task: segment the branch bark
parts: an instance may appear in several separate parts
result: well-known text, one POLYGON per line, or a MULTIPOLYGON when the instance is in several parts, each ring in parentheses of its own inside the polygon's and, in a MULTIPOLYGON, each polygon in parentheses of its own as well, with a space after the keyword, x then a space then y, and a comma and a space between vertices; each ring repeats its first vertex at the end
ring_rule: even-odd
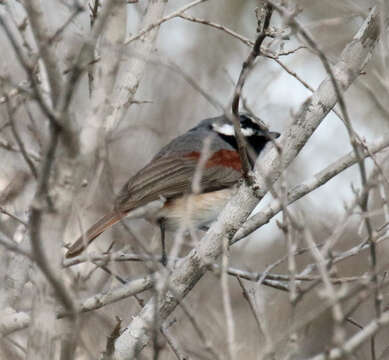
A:
POLYGON ((60 97, 62 84, 62 76, 58 64, 59 64, 54 47, 50 46, 51 41, 48 27, 44 18, 44 14, 42 9, 40 0, 27 0, 23 2, 25 10, 28 14, 28 17, 31 24, 31 29, 33 33, 43 61, 47 75, 50 87, 52 103, 55 104, 57 99, 60 97))
MULTIPOLYGON (((113 126, 118 122, 128 109, 132 102, 145 72, 147 65, 147 61, 155 47, 159 26, 159 25, 151 27, 157 20, 162 18, 168 0, 151 0, 149 4, 141 25, 141 28, 146 28, 146 31, 144 31, 142 41, 138 41, 132 50, 134 55, 132 59, 123 65, 121 70, 122 76, 117 78, 121 80, 116 85, 114 89, 113 103, 113 111, 110 118, 110 125, 113 126)), ((124 43, 127 44, 128 40, 124 43)))

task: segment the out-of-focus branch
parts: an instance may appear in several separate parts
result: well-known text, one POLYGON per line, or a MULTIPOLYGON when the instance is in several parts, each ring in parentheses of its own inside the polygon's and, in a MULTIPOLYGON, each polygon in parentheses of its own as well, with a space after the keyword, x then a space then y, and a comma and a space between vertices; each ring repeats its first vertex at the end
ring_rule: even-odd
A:
MULTIPOLYGON (((268 183, 272 184, 277 180, 281 172, 297 155, 324 118, 336 103, 337 97, 329 79, 325 79, 312 97, 305 102, 280 141, 283 151, 283 158, 281 162, 277 148, 271 144, 260 158, 262 176, 258 178, 259 188, 254 196, 253 190, 244 184, 239 188, 237 194, 226 206, 216 221, 195 249, 180 263, 171 276, 170 287, 175 290, 175 297, 169 290, 161 300, 158 307, 159 317, 162 321, 169 316, 178 304, 177 295, 183 297, 191 290, 206 271, 209 264, 214 262, 221 253, 224 236, 232 238, 239 227, 246 219, 267 191, 268 183)), ((377 14, 374 8, 353 39, 342 52, 341 60, 336 64, 334 74, 342 79, 343 91, 354 81, 369 58, 379 35, 377 14)), ((113 358, 117 360, 132 359, 140 352, 150 339, 150 330, 153 323, 155 305, 150 301, 145 306, 140 313, 123 332, 116 342, 113 358)))
MULTIPOLYGON (((15 147, 14 145, 9 142, 5 140, 0 139, 0 148, 2 148, 8 151, 15 152, 17 153, 20 152, 20 149, 15 147)), ((30 152, 32 151, 28 151, 28 153, 29 157, 37 162, 41 161, 40 156, 35 153, 30 152)), ((0 199, 1 201, 1 196, 0 199)))
POLYGON ((15 220, 21 224, 25 226, 27 226, 27 223, 23 220, 15 215, 16 214, 11 213, 1 206, 0 207, 0 213, 2 213, 6 215, 15 220))
POLYGON ((315 260, 322 281, 324 285, 324 296, 329 299, 331 303, 332 317, 335 323, 334 326, 334 340, 336 345, 339 345, 343 343, 345 338, 345 330, 343 326, 343 322, 345 318, 341 304, 339 300, 338 292, 336 290, 330 279, 329 270, 326 265, 324 257, 316 245, 314 241, 311 233, 305 228, 305 239, 307 243, 311 250, 311 254, 315 260))
MULTIPOLYGON (((63 263, 63 267, 68 267, 79 264, 89 262, 97 263, 120 262, 133 261, 137 262, 144 261, 160 261, 161 259, 155 256, 146 254, 138 254, 128 253, 121 251, 113 253, 102 254, 90 252, 88 254, 84 254, 74 257, 75 258, 64 259, 63 263)), ((169 260, 173 262, 173 259, 169 260)))
POLYGON ((240 277, 241 276, 237 276, 237 279, 242 291, 242 294, 244 298, 247 302, 249 306, 251 313, 252 313, 256 323, 257 327, 258 330, 261 336, 265 336, 265 332, 262 327, 261 323, 257 314, 255 306, 248 291, 247 290, 240 277))
MULTIPOLYGON (((132 101, 143 75, 148 57, 154 48, 157 31, 152 31, 146 35, 144 41, 137 43, 134 50, 136 54, 140 54, 141 58, 134 57, 129 61, 119 61, 123 53, 123 44, 126 32, 126 1, 118 1, 104 2, 103 8, 99 13, 92 29, 93 46, 96 42, 97 35, 103 30, 100 52, 100 60, 96 65, 94 89, 92 94, 91 107, 86 124, 94 124, 94 126, 86 128, 88 141, 83 144, 83 153, 88 154, 97 153, 97 160, 96 169, 90 189, 90 195, 95 190, 106 163, 107 158, 106 147, 106 138, 120 117, 121 112, 132 101), (115 5, 108 13, 108 4, 115 5), (113 50, 119 56, 112 56, 113 50), (119 70, 121 72, 120 76, 116 76, 119 70)), ((161 17, 166 5, 166 0, 150 1, 142 21, 147 24, 161 17)), ((86 64, 92 59, 91 44, 86 42, 84 55, 80 54, 80 58, 84 59, 81 64, 86 64)))
MULTIPOLYGON (((107 292, 94 295, 82 302, 77 311, 81 312, 88 312, 94 310, 135 295, 151 288, 153 284, 153 280, 151 276, 145 276, 147 277, 133 280, 115 289, 111 289, 107 292)), ((30 325, 30 315, 27 313, 16 313, 9 316, 4 316, 0 322, 0 332, 2 335, 6 335, 24 328, 30 325)), ((57 311, 57 318, 62 318, 72 316, 67 309, 63 308, 57 311)))
MULTIPOLYGON (((45 232, 48 229, 43 225, 43 221, 48 218, 47 206, 52 209, 53 205, 49 196, 49 182, 52 169, 54 165, 55 154, 59 143, 60 129, 55 126, 51 126, 48 144, 46 148, 45 155, 40 168, 37 185, 37 189, 31 204, 31 213, 29 227, 30 240, 34 262, 38 265, 44 276, 54 291, 55 296, 58 300, 68 311, 71 315, 71 326, 75 326, 76 307, 70 294, 48 256, 44 246, 45 232)), ((61 350, 70 355, 60 359, 68 359, 74 350, 74 343, 75 337, 69 336, 73 339, 68 341, 68 336, 64 336, 61 350)), ((44 301, 44 306, 39 307, 37 302, 34 308, 35 312, 43 316, 45 311, 51 311, 46 307, 52 307, 53 304, 48 304, 47 297, 44 301)), ((30 351, 33 355, 38 348, 44 347, 36 338, 32 338, 33 342, 30 351)), ((36 329, 39 330, 38 326, 41 319, 36 314, 33 318, 36 329)), ((49 333, 46 326, 45 333, 49 333)), ((50 319, 55 320, 51 315, 50 319)))
POLYGON ((170 348, 175 355, 178 360, 184 360, 189 359, 188 355, 184 352, 177 340, 170 332, 167 326, 162 326, 160 330, 161 330, 161 332, 165 337, 170 347, 170 348))
MULTIPOLYGON (((83 301, 77 312, 86 312, 98 309, 105 306, 137 294, 150 289, 153 285, 153 276, 147 276, 142 278, 133 280, 126 283, 127 284, 122 285, 115 289, 110 289, 108 292, 94 295, 87 299, 83 301)), ((62 309, 58 311, 57 316, 58 318, 62 318, 70 315, 66 309, 62 309)))
MULTIPOLYGON (((35 64, 28 59, 26 57, 20 45, 17 41, 8 24, 5 16, 0 12, 0 24, 4 31, 16 55, 17 59, 20 63, 23 69, 28 77, 36 99, 42 111, 47 117, 54 126, 60 127, 57 116, 54 112, 51 105, 48 102, 43 95, 39 84, 37 79, 35 75, 35 64)), ((23 88, 19 87, 19 91, 25 92, 23 88)))
POLYGON ((2 313, 2 319, 0 323, 0 334, 4 337, 14 332, 22 329, 26 327, 30 324, 30 316, 28 313, 24 312, 12 312, 14 313, 6 314, 2 313))
MULTIPOLYGON (((276 347, 282 344, 288 337, 288 332, 299 332, 306 328, 306 326, 310 324, 321 315, 333 306, 333 302, 329 299, 323 299, 315 308, 314 310, 308 313, 299 321, 295 324, 287 331, 280 334, 273 340, 266 352, 265 356, 273 353, 276 347)), ((339 295, 339 299, 341 302, 351 299, 359 298, 355 303, 359 304, 367 300, 375 292, 375 287, 371 280, 373 279, 370 275, 365 280, 359 282, 354 285, 349 287, 348 291, 340 292, 339 295)), ((389 283, 388 279, 385 279, 380 282, 380 288, 384 289, 388 287, 389 283)), ((351 310, 346 316, 350 316, 352 312, 351 310)), ((354 306, 351 308, 355 310, 354 306)))
MULTIPOLYGON (((357 163, 357 159, 353 151, 334 162, 308 180, 294 187, 288 191, 288 205, 298 200, 307 194, 323 185, 344 170, 357 163)), ((269 206, 266 210, 261 211, 250 218, 247 221, 242 228, 238 230, 232 241, 234 243, 245 237, 269 221, 275 215, 282 210, 282 204, 277 198, 269 206)), ((365 145, 373 155, 389 146, 389 134, 386 134, 383 139, 372 144, 365 145)), ((366 151, 361 155, 364 157, 368 157, 369 155, 366 151)))
MULTIPOLYGON (((62 89, 62 74, 59 73, 59 79, 50 81, 58 72, 59 66, 56 62, 58 59, 54 58, 49 61, 54 60, 55 65, 47 65, 43 60, 44 66, 42 79, 48 79, 49 89, 44 90, 39 79, 36 75, 36 67, 39 61, 42 56, 35 58, 32 60, 25 55, 24 50, 18 42, 9 25, 5 16, 0 12, 0 24, 3 28, 9 41, 12 46, 19 61, 29 80, 30 85, 33 91, 32 97, 36 100, 42 111, 49 119, 51 127, 56 127, 60 131, 67 149, 72 154, 76 153, 78 147, 77 139, 71 129, 71 124, 69 120, 66 107, 57 107, 58 103, 63 105, 63 101, 58 101, 66 97, 68 88, 62 89), (51 87, 55 87, 55 94, 51 91, 51 87), (46 96, 48 92, 50 97, 46 96)), ((47 42, 40 43, 38 38, 36 38, 37 45, 39 50, 48 48, 52 39, 44 37, 42 40, 47 42)), ((19 92, 28 93, 30 92, 22 87, 18 86, 17 95, 19 92)), ((40 22, 43 18, 38 21, 38 25, 45 27, 45 24, 40 22)), ((44 14, 38 12, 38 19, 44 14)), ((32 11, 32 16, 36 15, 36 11, 32 11)), ((41 34, 46 34, 47 28, 41 34)), ((61 32, 65 29, 61 27, 61 32)), ((78 14, 80 10, 75 13, 78 14)))
MULTIPOLYGON (((233 268, 229 268, 228 273, 232 276, 237 277, 251 281, 258 282, 262 278, 264 278, 263 284, 272 287, 280 289, 278 290, 289 291, 288 286, 284 284, 291 281, 291 276, 282 274, 278 274, 263 272, 251 272, 233 268), (274 286, 275 283, 271 283, 266 284, 265 280, 277 281, 279 282, 278 287, 274 286)), ((332 284, 341 284, 361 280, 361 277, 355 277, 335 278, 331 277, 330 280, 332 284)), ((315 281, 321 278, 317 276, 310 276, 296 275, 295 280, 307 282, 311 281, 315 281)), ((300 253, 296 250, 295 255, 297 255, 300 253)), ((215 266, 216 270, 219 267, 215 266)), ((306 248, 308 252, 309 248, 306 248)))
POLYGON ((363 329, 358 332, 349 339, 340 347, 334 348, 310 358, 309 360, 333 360, 340 359, 344 358, 345 354, 352 354, 362 345, 377 333, 381 329, 389 325, 389 311, 387 311, 382 313, 379 317, 373 320, 368 324, 363 327, 363 329))
MULTIPOLYGON (((161 259, 157 257, 144 254, 138 254, 128 253, 121 251, 105 254, 93 253, 89 253, 86 255, 81 255, 70 259, 66 259, 62 262, 64 267, 70 267, 78 264, 90 262, 94 264, 114 262, 126 262, 130 261, 134 262, 155 261, 161 261, 161 259)), ((285 282, 289 281, 289 277, 285 275, 275 274, 270 273, 266 274, 259 272, 250 272, 236 269, 228 268, 228 274, 235 277, 239 276, 243 279, 257 282, 263 276, 265 278, 260 282, 267 286, 275 288, 284 291, 288 291, 288 286, 285 282)), ((342 283, 356 280, 351 278, 344 279, 332 279, 332 283, 342 283)), ((316 277, 300 277, 296 277, 297 280, 308 281, 313 281, 319 279, 316 277)), ((173 258, 169 257, 168 260, 171 264, 176 263, 182 258, 173 258)), ((212 267, 220 274, 220 267, 216 265, 212 267)))
MULTIPOLYGON (((19 171, 15 173, 15 175, 10 180, 8 184, 0 193, 0 204, 2 205, 7 203, 11 201, 21 193, 26 185, 27 182, 29 178, 29 174, 23 171, 19 171)), ((0 148, 1 146, 1 141, 0 143, 0 148)))
MULTIPOLYGON (((139 33, 137 38, 142 37, 142 40, 134 44, 131 50, 134 55, 129 61, 123 63, 120 70, 121 74, 115 86, 112 99, 112 103, 113 109, 108 124, 110 129, 116 125, 128 109, 132 103, 140 83, 143 77, 151 54, 155 47, 155 43, 157 38, 159 25, 157 20, 161 19, 165 10, 167 2, 166 0, 154 0, 149 2, 147 9, 140 26, 144 30, 139 33)), ((123 44, 129 44, 128 38, 123 44)))
POLYGON ((10 124, 12 132, 16 141, 18 145, 23 158, 30 169, 33 176, 37 179, 38 175, 36 168, 28 153, 16 127, 16 122, 14 118, 14 111, 11 107, 10 103, 7 100, 6 105, 10 124))
MULTIPOLYGON (((49 34, 48 28, 45 22, 43 10, 39 0, 27 0, 24 4, 39 52, 39 56, 43 64, 43 80, 47 77, 50 99, 46 103, 41 95, 42 89, 37 85, 33 70, 29 66, 18 46, 13 46, 32 84, 35 84, 36 95, 42 99, 41 103, 49 115, 50 123, 49 136, 44 149, 44 157, 39 168, 36 191, 31 206, 31 213, 29 225, 29 230, 33 259, 54 291, 56 297, 75 319, 75 305, 72 298, 53 265, 54 261, 50 261, 45 250, 44 240, 47 230, 43 222, 49 218, 49 213, 54 208, 50 195, 52 170, 55 164, 55 157, 61 134, 67 140, 75 140, 68 129, 69 125, 67 113, 67 107, 61 107, 61 99, 66 97, 62 76, 59 66, 60 63, 54 47, 50 46, 52 39, 49 34)), ((33 318, 35 329, 39 330, 39 319, 47 309, 53 306, 46 298, 42 298, 42 292, 36 290, 40 295, 34 307, 33 318)), ((34 357, 37 349, 44 352, 47 345, 34 336, 29 344, 29 354, 34 357)), ((63 341, 62 350, 70 355, 74 349, 72 341, 68 342, 67 337, 63 341)), ((47 328, 42 327, 42 339, 48 334, 47 328)), ((40 286, 40 273, 38 279, 37 290, 40 286)), ((63 31, 64 27, 58 29, 58 34, 63 31)), ((7 36, 12 40, 12 35, 7 36)), ((53 320, 52 314, 49 319, 53 320)), ((74 148, 70 146, 73 152, 74 148)))
POLYGON ((44 14, 42 9, 40 0, 25 0, 23 3, 31 25, 31 29, 34 35, 39 51, 39 53, 43 61, 48 78, 49 84, 50 84, 51 98, 53 105, 55 105, 61 94, 62 82, 62 76, 59 67, 59 62, 54 47, 50 46, 50 36, 48 28, 44 18, 44 14))

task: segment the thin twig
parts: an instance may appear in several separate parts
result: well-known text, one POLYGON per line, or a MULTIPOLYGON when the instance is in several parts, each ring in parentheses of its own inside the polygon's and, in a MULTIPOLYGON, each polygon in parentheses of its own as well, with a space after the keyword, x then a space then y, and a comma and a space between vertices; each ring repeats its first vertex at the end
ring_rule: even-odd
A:
POLYGON ((126 45, 133 41, 134 41, 140 38, 148 32, 155 28, 159 26, 163 23, 172 19, 178 16, 191 8, 196 6, 208 0, 196 0, 184 6, 164 17, 140 31, 136 34, 126 39, 124 43, 126 45))
POLYGON ((261 335, 265 336, 265 335, 262 328, 261 323, 256 312, 254 305, 252 302, 250 295, 244 285, 240 277, 238 276, 237 275, 237 279, 240 286, 241 287, 244 299, 246 300, 249 305, 251 311, 254 317, 258 330, 261 335))
POLYGON ((15 215, 6 210, 4 207, 0 206, 0 213, 2 213, 10 217, 20 223, 26 227, 29 225, 24 221, 15 215))
POLYGON ((182 13, 178 14, 180 15, 176 15, 179 17, 186 20, 197 23, 209 26, 218 29, 239 40, 251 48, 254 44, 254 42, 248 39, 228 28, 219 24, 203 19, 202 19, 195 17, 182 13))
MULTIPOLYGON (((340 173, 347 168, 355 164, 357 160, 353 151, 348 154, 340 158, 315 175, 310 179, 292 188, 288 193, 288 205, 296 201, 312 191, 318 188, 340 173)), ((230 243, 232 244, 240 240, 259 228, 261 226, 265 224, 282 209, 282 205, 278 199, 275 199, 267 209, 258 213, 250 218, 246 223, 243 228, 238 231, 230 243)), ((389 146, 389 134, 382 139, 382 140, 372 144, 366 145, 370 150, 370 152, 374 154, 384 149, 389 146)), ((368 157, 369 155, 366 151, 363 156, 368 157)))
POLYGON ((12 132, 16 141, 18 145, 23 158, 27 164, 31 171, 31 172, 35 179, 39 178, 38 177, 38 174, 35 166, 33 162, 30 158, 27 152, 24 144, 17 130, 13 112, 15 111, 11 108, 9 101, 7 101, 6 104, 8 114, 12 132))
POLYGON ((231 108, 232 110, 232 118, 234 127, 235 135, 237 142, 238 150, 242 166, 242 170, 243 176, 246 182, 251 185, 256 181, 249 176, 251 168, 246 149, 245 139, 244 138, 240 127, 239 114, 239 106, 241 94, 245 81, 253 66, 256 59, 261 53, 261 46, 267 35, 266 32, 270 24, 272 13, 272 6, 267 3, 263 7, 263 15, 261 28, 253 47, 247 58, 244 62, 234 91, 231 108))

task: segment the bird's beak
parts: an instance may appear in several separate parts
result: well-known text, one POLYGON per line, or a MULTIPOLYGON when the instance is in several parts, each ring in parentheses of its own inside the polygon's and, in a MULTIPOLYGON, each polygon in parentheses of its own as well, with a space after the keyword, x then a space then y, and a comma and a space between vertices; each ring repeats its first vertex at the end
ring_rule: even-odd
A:
POLYGON ((281 134, 277 132, 269 132, 270 137, 274 139, 275 139, 279 138, 281 134))

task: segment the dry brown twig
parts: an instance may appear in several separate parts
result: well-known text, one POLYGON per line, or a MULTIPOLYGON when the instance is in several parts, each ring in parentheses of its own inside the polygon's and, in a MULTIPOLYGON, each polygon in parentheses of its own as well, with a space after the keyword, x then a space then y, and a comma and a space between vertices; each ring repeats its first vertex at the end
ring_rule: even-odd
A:
POLYGON ((255 320, 257 327, 258 330, 261 335, 264 335, 264 331, 263 331, 261 323, 256 312, 255 307, 252 301, 249 293, 243 283, 239 275, 238 274, 237 279, 242 291, 242 294, 244 298, 247 302, 249 306, 255 320))
POLYGON ((255 182, 251 175, 250 176, 251 166, 248 157, 244 138, 240 127, 239 116, 239 107, 242 90, 245 82, 253 66, 256 59, 261 53, 261 46, 267 35, 266 32, 269 27, 273 9, 271 5, 266 2, 262 9, 262 12, 260 20, 260 30, 253 47, 247 58, 243 63, 242 67, 234 92, 232 100, 232 117, 239 155, 242 165, 242 171, 244 179, 251 187, 255 182))

